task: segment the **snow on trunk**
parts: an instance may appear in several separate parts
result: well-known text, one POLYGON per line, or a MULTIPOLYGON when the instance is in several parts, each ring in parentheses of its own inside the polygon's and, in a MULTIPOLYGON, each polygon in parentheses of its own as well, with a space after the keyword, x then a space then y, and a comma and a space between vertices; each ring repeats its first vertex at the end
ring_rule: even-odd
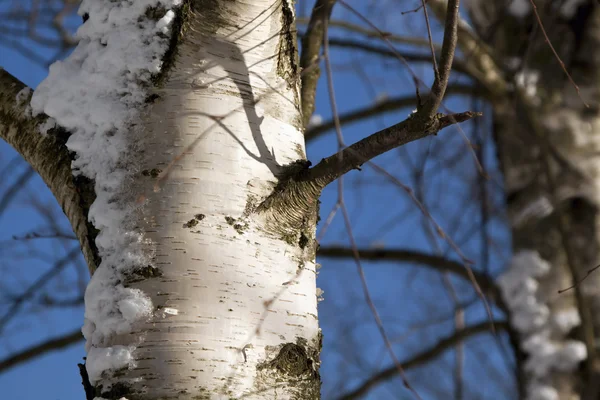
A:
POLYGON ((105 398, 182 399, 261 398, 306 399, 319 398, 319 373, 320 332, 318 328, 314 254, 315 206, 303 216, 291 204, 307 204, 301 193, 261 205, 276 189, 285 167, 305 158, 300 116, 292 3, 257 0, 250 2, 214 1, 84 1, 79 12, 89 18, 79 31, 80 44, 68 59, 55 65, 32 99, 33 112, 44 112, 73 132, 67 146, 78 155, 73 165, 75 172, 95 181, 96 199, 90 210, 90 219, 100 231, 96 241, 102 261, 86 291, 86 321, 83 329, 88 349, 87 370, 97 395, 105 398), (173 33, 179 39, 176 52, 174 46, 173 33))

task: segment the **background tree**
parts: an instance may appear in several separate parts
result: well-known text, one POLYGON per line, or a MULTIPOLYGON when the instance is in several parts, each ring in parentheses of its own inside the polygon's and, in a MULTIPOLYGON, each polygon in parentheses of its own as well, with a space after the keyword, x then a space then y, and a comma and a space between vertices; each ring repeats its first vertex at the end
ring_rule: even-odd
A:
MULTIPOLYGON (((567 399, 574 391, 595 399, 594 317, 594 274, 573 289, 559 295, 556 291, 582 279, 595 262, 594 140, 596 52, 594 42, 598 7, 594 1, 536 2, 539 18, 564 65, 581 89, 581 98, 550 48, 529 0, 492 3, 472 1, 460 6, 464 17, 474 25, 474 31, 459 23, 459 47, 443 110, 484 110, 486 117, 390 152, 352 172, 336 187, 326 188, 321 198, 320 258, 323 265, 319 281, 326 294, 319 311, 324 335, 323 369, 323 398, 409 398, 390 353, 380 337, 383 328, 394 354, 406 371, 411 386, 422 398, 515 398, 524 396, 567 399), (468 263, 493 312, 497 336, 491 335, 489 317, 464 265, 468 263), (512 293, 506 302, 499 293, 503 290, 512 293), (495 279, 512 265, 503 279, 495 279), (510 248, 517 250, 511 264, 510 248), (356 264, 360 273, 348 272, 356 264), (512 245, 506 230, 512 228, 512 245)), ((433 82, 435 67, 441 68, 440 45, 445 2, 429 0, 429 19, 417 2, 337 2, 327 25, 318 22, 329 15, 334 2, 297 3, 299 35, 302 39, 303 99, 311 99, 313 86, 320 82, 316 97, 316 115, 309 119, 311 101, 303 101, 308 157, 314 161, 333 153, 334 116, 339 116, 338 145, 352 143, 381 128, 395 124, 419 104, 413 81, 433 82), (313 63, 319 60, 327 73, 326 59, 330 61, 331 74, 319 74, 313 63), (319 37, 325 33, 329 40, 323 48, 319 37), (431 49, 438 55, 432 64, 431 49), (434 42, 430 47, 428 27, 434 42)), ((80 317, 67 318, 45 343, 38 334, 44 317, 64 314, 64 309, 81 303, 86 277, 78 247, 53 202, 29 194, 21 188, 37 188, 33 171, 11 156, 5 158, 2 225, 11 226, 1 247, 11 265, 4 266, 3 333, 6 345, 3 370, 60 345, 77 342, 80 317), (22 221, 13 209, 27 199, 49 224, 45 227, 11 224, 7 212, 22 221), (31 263, 42 273, 22 272, 13 264, 23 256, 52 260, 50 269, 31 263), (23 336, 23 323, 37 328, 29 338, 23 336), (39 244, 48 235, 61 247, 39 244)), ((51 20, 68 3, 34 2, 30 4, 4 4, 6 15, 4 46, 36 40, 29 27, 51 20), (39 15, 19 20, 16 15, 39 15)), ((61 33, 53 26, 41 31, 60 41, 61 33)), ((420 82, 421 99, 428 99, 427 86, 420 82)), ((34 54, 46 54, 44 61, 57 56, 34 48, 34 54)), ((69 10, 62 21, 69 27, 69 10)))

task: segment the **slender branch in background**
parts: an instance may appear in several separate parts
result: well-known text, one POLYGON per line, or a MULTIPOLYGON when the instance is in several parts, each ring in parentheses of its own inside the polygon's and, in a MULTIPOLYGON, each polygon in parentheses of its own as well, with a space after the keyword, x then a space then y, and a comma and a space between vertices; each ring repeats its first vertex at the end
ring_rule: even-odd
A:
POLYGON ((422 8, 423 10, 426 27, 431 54, 433 67, 434 71, 434 75, 436 79, 440 79, 439 71, 437 63, 434 45, 431 30, 429 18, 427 9, 426 4, 426 0, 421 0, 422 8))
POLYGON ((575 89, 579 97, 585 106, 589 109, 589 104, 585 102, 581 94, 579 86, 575 82, 569 72, 568 72, 564 63, 556 51, 554 47, 547 34, 541 19, 537 10, 537 7, 534 0, 529 0, 533 10, 535 16, 539 26, 544 36, 546 42, 550 48, 555 57, 559 63, 562 69, 575 89))
POLYGON ((0 361, 0 373, 19 364, 30 361, 49 352, 62 349, 69 346, 80 343, 84 340, 80 327, 70 333, 64 335, 60 337, 51 339, 45 342, 36 345, 12 355, 0 361))
POLYGON ((302 51, 300 59, 300 66, 303 71, 316 63, 310 72, 301 75, 301 105, 303 126, 306 127, 315 109, 315 98, 317 85, 320 75, 320 70, 318 63, 320 53, 323 40, 324 21, 329 20, 336 0, 317 0, 313 8, 306 32, 302 37, 302 51))
MULTIPOLYGON (((441 272, 449 272, 468 281, 469 276, 463 264, 443 257, 412 250, 396 249, 377 249, 362 248, 358 249, 361 259, 371 261, 412 263, 441 272)), ((317 254, 319 257, 332 258, 349 258, 353 256, 352 249, 344 247, 324 246, 319 248, 317 254)), ((482 288, 484 290, 494 297, 500 295, 494 282, 493 278, 484 273, 473 271, 476 280, 482 288)))
MULTIPOLYGON (((457 344, 473 336, 483 333, 492 333, 489 322, 485 321, 480 323, 455 332, 439 341, 436 345, 402 362, 405 369, 417 367, 429 362, 442 355, 457 344)), ((350 400, 357 399, 366 394, 370 390, 376 386, 396 377, 397 371, 395 366, 390 366, 369 378, 352 391, 337 398, 337 400, 350 400)), ((507 322, 503 321, 494 321, 494 325, 497 330, 505 330, 508 326, 507 322)))
POLYGON ((595 271, 600 268, 600 264, 588 270, 584 276, 578 280, 572 285, 564 289, 558 290, 558 293, 561 294, 565 292, 574 288, 582 282, 591 274, 595 271))
POLYGON ((19 191, 23 189, 29 180, 35 175, 35 171, 31 166, 27 165, 25 171, 8 187, 0 200, 0 215, 2 215, 7 207, 19 192, 19 191))
MULTIPOLYGON (((379 46, 360 41, 349 39, 334 38, 330 40, 330 46, 340 48, 356 49, 368 53, 384 57, 398 59, 397 54, 400 53, 405 60, 412 62, 432 63, 432 59, 431 55, 424 53, 409 53, 405 51, 395 51, 379 46)), ((474 79, 477 79, 477 74, 473 74, 472 68, 462 60, 454 58, 452 68, 453 72, 458 72, 467 74, 474 79)))
POLYGON ((50 233, 42 234, 36 232, 33 232, 22 235, 13 235, 11 240, 22 241, 37 239, 57 239, 57 238, 61 239, 78 240, 73 234, 61 232, 54 232, 50 233))
MULTIPOLYGON (((417 400, 421 400, 421 397, 409 382, 407 377, 404 372, 403 368, 395 354, 388 336, 378 311, 372 299, 366 280, 352 229, 352 227, 344 200, 343 175, 338 178, 338 199, 337 203, 340 207, 350 242, 362 289, 365 300, 375 320, 376 325, 387 350, 392 359, 406 389, 411 392, 417 400)), ((335 96, 329 49, 328 32, 328 20, 324 20, 323 44, 328 87, 330 102, 334 119, 337 136, 338 146, 337 160, 343 163, 343 151, 342 149, 345 145, 341 129, 335 96)))
POLYGON ((11 319, 15 317, 17 312, 23 304, 26 301, 31 298, 45 285, 53 278, 57 275, 67 266, 80 254, 81 250, 77 245, 68 253, 60 259, 47 271, 43 274, 21 294, 15 299, 14 299, 12 304, 4 315, 0 319, 0 333, 5 329, 6 325, 11 319))
MULTIPOLYGON (((391 42, 402 44, 412 45, 420 47, 429 47, 429 41, 419 37, 409 37, 396 35, 388 32, 373 30, 346 21, 336 20, 329 20, 329 26, 346 30, 352 33, 359 33, 367 38, 380 39, 383 37, 387 38, 391 42)), ((297 18, 297 24, 307 24, 308 20, 305 18, 297 18)), ((434 44, 434 49, 440 49, 442 45, 434 44)))
MULTIPOLYGON (((391 98, 357 110, 350 111, 339 116, 339 120, 341 124, 346 124, 360 121, 364 119, 380 115, 389 112, 409 108, 415 108, 417 104, 417 98, 413 95, 391 98)), ((471 85, 457 83, 453 85, 449 85, 446 91, 446 95, 452 95, 485 96, 485 91, 479 87, 471 85)), ((324 133, 336 127, 334 120, 329 120, 317 125, 309 127, 305 133, 305 140, 307 141, 315 139, 319 137, 324 133)))

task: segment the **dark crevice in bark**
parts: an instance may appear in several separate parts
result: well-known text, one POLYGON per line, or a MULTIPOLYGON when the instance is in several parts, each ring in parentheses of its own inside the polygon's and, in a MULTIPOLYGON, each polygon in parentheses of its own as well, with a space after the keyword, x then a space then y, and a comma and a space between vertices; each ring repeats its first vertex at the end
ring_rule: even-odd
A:
POLYGON ((95 240, 100 231, 89 220, 89 211, 92 204, 96 200, 96 195, 94 187, 95 181, 82 175, 74 177, 73 182, 78 193, 80 200, 79 204, 82 210, 86 220, 88 244, 92 251, 96 267, 100 265, 101 259, 95 240))
POLYGON ((171 28, 171 34, 167 50, 163 56, 163 61, 161 71, 153 77, 153 82, 157 87, 163 84, 175 62, 179 45, 183 38, 188 25, 192 0, 184 0, 182 4, 175 9, 175 16, 171 28))
POLYGON ((319 199, 323 186, 309 179, 310 161, 304 160, 298 160, 282 167, 277 175, 278 181, 271 194, 259 204, 253 207, 253 211, 263 214, 267 220, 266 230, 292 245, 300 247, 311 259, 315 258, 317 244, 314 239, 315 235, 314 229, 319 215, 319 199))
POLYGON ((86 400, 92 400, 96 397, 95 394, 95 390, 92 384, 90 383, 89 378, 86 367, 85 362, 83 364, 79 363, 77 364, 81 378, 82 378, 82 385, 83 385, 86 397, 86 400))

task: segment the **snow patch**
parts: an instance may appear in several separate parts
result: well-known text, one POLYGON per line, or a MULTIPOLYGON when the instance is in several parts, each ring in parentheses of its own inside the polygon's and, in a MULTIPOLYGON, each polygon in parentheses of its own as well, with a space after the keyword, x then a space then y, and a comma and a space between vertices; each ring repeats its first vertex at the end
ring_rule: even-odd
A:
POLYGON ((524 69, 515 75, 515 81, 516 85, 524 89, 525 95, 531 99, 536 105, 540 105, 540 100, 537 96, 537 91, 539 79, 540 75, 538 71, 528 69, 524 69))
POLYGON ((509 13, 514 16, 519 18, 523 18, 527 16, 532 10, 532 8, 529 0, 513 0, 510 4, 508 8, 509 13))
POLYGON ((567 334, 576 326, 580 325, 581 321, 579 314, 577 309, 573 307, 569 309, 558 312, 553 315, 553 323, 561 333, 567 334))
MULTIPOLYGON (((175 16, 172 8, 181 4, 181 0, 82 0, 79 15, 89 15, 88 19, 77 31, 78 44, 69 57, 52 65, 47 78, 38 86, 31 99, 31 106, 34 114, 44 113, 53 119, 44 124, 42 131, 55 122, 72 133, 65 145, 77 155, 71 166, 75 175, 83 175, 95 181, 96 198, 89 211, 89 219, 100 232, 95 241, 102 261, 93 275, 85 294, 85 318, 82 330, 85 337, 88 354, 86 365, 92 382, 99 380, 103 371, 131 365, 133 347, 105 347, 113 335, 131 332, 135 323, 147 319, 153 312, 152 302, 146 294, 139 290, 124 287, 122 283, 133 268, 150 264, 149 245, 141 234, 128 224, 135 210, 130 199, 123 198, 124 188, 133 177, 131 160, 135 158, 135 149, 128 139, 144 106, 148 88, 152 86, 151 77, 161 71, 162 58, 168 48, 170 28, 175 16), (150 7, 165 10, 165 14, 157 21, 147 17, 146 12, 150 7)), ((28 92, 20 91, 18 98, 25 98, 28 92)))
POLYGON ((528 388, 527 395, 527 400, 559 400, 559 396, 557 390, 551 386, 540 384, 533 384, 528 388))
POLYGON ((47 135, 48 131, 56 127, 56 120, 50 117, 46 119, 46 121, 39 126, 39 132, 43 135, 47 135))
POLYGON ((90 381, 93 384, 101 379, 102 373, 108 371, 114 371, 125 367, 129 368, 134 366, 132 354, 133 349, 125 346, 112 346, 114 347, 99 348, 93 347, 88 351, 86 361, 86 367, 90 381))
POLYGON ((530 376, 527 400, 554 400, 559 398, 557 392, 551 385, 551 372, 556 371, 573 371, 579 363, 587 357, 587 351, 583 342, 571 340, 566 340, 564 336, 574 327, 580 323, 580 318, 575 308, 567 309, 557 313, 551 317, 548 305, 538 296, 539 279, 544 277, 550 271, 550 264, 541 258, 538 252, 530 250, 521 250, 514 255, 509 267, 497 280, 505 302, 510 312, 510 322, 519 333, 522 349, 528 356, 523 368, 530 376))
POLYGON ((322 116, 318 114, 312 114, 310 118, 308 123, 307 128, 312 128, 318 126, 322 124, 323 120, 322 116))
POLYGON ((564 1, 560 8, 560 14, 564 17, 568 19, 569 19, 573 18, 576 12, 580 5, 581 5, 587 0, 568 0, 564 1))

